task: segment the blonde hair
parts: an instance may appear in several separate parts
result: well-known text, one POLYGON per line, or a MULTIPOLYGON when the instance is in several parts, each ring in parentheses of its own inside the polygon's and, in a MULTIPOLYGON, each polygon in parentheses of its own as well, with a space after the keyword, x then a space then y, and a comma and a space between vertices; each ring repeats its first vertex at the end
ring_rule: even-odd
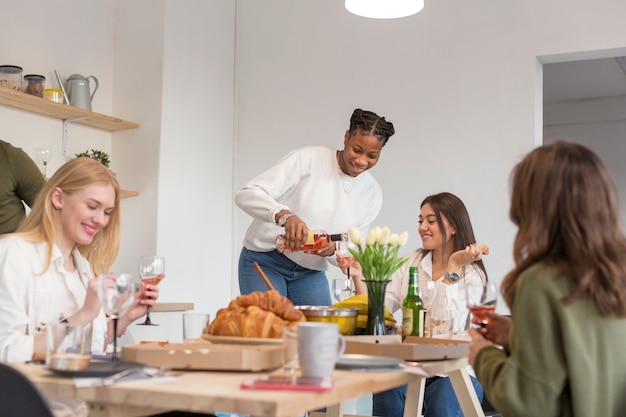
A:
POLYGON ((77 250, 90 262, 93 273, 97 274, 108 271, 118 254, 120 237, 120 218, 119 209, 120 189, 118 181, 110 170, 92 158, 84 157, 79 157, 68 162, 58 169, 40 192, 27 218, 15 233, 26 240, 34 242, 46 242, 48 246, 48 251, 42 274, 49 268, 52 255, 52 250, 58 234, 58 211, 52 206, 51 195, 58 186, 66 195, 81 190, 93 185, 112 185, 115 192, 115 207, 110 214, 108 225, 97 233, 90 245, 76 245, 77 250))

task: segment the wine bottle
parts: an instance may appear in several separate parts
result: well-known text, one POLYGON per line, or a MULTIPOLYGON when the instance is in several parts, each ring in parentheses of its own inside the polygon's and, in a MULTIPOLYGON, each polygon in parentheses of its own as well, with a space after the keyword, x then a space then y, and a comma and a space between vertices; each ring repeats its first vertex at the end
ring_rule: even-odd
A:
POLYGON ((424 337, 424 311, 422 299, 419 294, 418 269, 415 265, 409 268, 409 283, 407 297, 403 300, 402 309, 403 314, 402 325, 402 337, 403 341, 407 336, 413 336, 424 337))
MULTIPOLYGON (((329 234, 322 230, 309 230, 307 241, 301 246, 299 250, 308 253, 316 253, 324 247, 329 242, 344 241, 348 240, 348 233, 334 234, 329 234)), ((277 251, 282 253, 293 252, 287 245, 286 234, 281 234, 276 237, 275 242, 277 251)))

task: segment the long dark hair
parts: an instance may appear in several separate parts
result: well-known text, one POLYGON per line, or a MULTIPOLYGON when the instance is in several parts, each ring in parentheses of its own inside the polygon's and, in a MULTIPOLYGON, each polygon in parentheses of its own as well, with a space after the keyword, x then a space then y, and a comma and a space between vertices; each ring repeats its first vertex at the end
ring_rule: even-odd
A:
POLYGON ((358 133, 375 136, 382 142, 382 147, 386 144, 388 140, 395 132, 393 124, 382 117, 373 112, 360 109, 355 109, 350 120, 349 135, 351 137, 358 133))
POLYGON ((518 227, 513 249, 515 266, 505 277, 502 283, 502 293, 508 305, 512 306, 515 296, 516 280, 522 272, 532 265, 540 263, 556 268, 563 277, 574 282, 574 289, 563 301, 567 304, 580 299, 590 299, 603 315, 626 316, 626 239, 620 229, 618 211, 618 198, 612 179, 599 157, 589 149, 579 144, 556 141, 531 151, 514 169, 511 176, 511 197, 510 218, 518 227))
MULTIPOLYGON (((454 241, 454 251, 463 250, 469 245, 476 242, 472 226, 468 212, 462 200, 452 193, 444 192, 426 197, 421 203, 420 208, 427 204, 429 204, 433 210, 438 224, 443 236, 443 248, 447 244, 446 231, 441 215, 445 216, 449 224, 457 231, 452 237, 454 241)), ((487 272, 482 260, 477 260, 470 265, 484 276, 485 280, 488 280, 487 272)), ((431 251, 423 248, 423 257, 431 251)))

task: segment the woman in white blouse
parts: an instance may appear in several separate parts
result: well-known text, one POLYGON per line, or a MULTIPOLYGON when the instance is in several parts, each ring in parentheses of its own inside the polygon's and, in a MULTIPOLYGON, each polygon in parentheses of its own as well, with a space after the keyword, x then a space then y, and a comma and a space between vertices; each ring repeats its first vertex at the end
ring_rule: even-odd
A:
MULTIPOLYGON (((45 355, 45 324, 61 321, 85 326, 87 348, 94 352, 103 352, 114 337, 113 328, 101 308, 97 293, 97 274, 108 271, 118 254, 120 237, 119 184, 110 170, 91 158, 80 157, 68 162, 58 169, 39 194, 30 214, 15 234, 4 235, 0 240, 0 362, 8 362, 29 360, 34 356, 45 355)), ((127 314, 119 319, 118 336, 124 333, 129 324, 145 314, 147 306, 153 306, 158 296, 158 288, 143 285, 127 314)))
MULTIPOLYGON (((422 240, 423 248, 409 256, 409 260, 392 275, 385 296, 385 305, 392 313, 400 309, 408 290, 409 266, 418 266, 419 288, 426 288, 428 280, 435 282, 435 297, 428 311, 448 310, 453 321, 453 331, 458 332, 467 330, 469 313, 466 307, 464 286, 468 283, 487 280, 487 273, 482 260, 482 251, 476 241, 467 209, 461 200, 453 194, 444 192, 426 197, 421 204, 418 231, 422 240)), ((424 397, 423 417, 462 417, 462 412, 448 378, 435 376, 427 379, 424 397)), ((394 417, 403 415, 406 387, 402 387, 373 395, 373 415, 377 416, 394 417)), ((357 263, 350 269, 357 293, 366 293, 367 289, 362 281, 360 268, 357 263)), ((473 376, 472 381, 479 398, 482 399, 482 387, 473 376)))

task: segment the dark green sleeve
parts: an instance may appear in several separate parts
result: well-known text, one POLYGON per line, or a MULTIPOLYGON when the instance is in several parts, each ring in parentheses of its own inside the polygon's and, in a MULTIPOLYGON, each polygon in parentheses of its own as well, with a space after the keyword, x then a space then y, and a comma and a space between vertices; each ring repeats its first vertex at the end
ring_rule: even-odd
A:
POLYGON ((555 277, 546 267, 531 267, 518 279, 516 296, 512 310, 512 327, 509 346, 510 354, 494 347, 486 348, 479 352, 474 363, 474 369, 490 401, 499 412, 507 417, 552 416, 561 415, 562 408, 567 381, 567 368, 560 335, 559 316, 563 307, 560 301, 561 295, 555 293, 549 283, 555 277))
POLYGON ((17 186, 15 191, 17 196, 23 200, 28 206, 32 206, 38 194, 45 184, 45 181, 41 172, 35 163, 22 149, 16 148, 12 156, 17 186))

